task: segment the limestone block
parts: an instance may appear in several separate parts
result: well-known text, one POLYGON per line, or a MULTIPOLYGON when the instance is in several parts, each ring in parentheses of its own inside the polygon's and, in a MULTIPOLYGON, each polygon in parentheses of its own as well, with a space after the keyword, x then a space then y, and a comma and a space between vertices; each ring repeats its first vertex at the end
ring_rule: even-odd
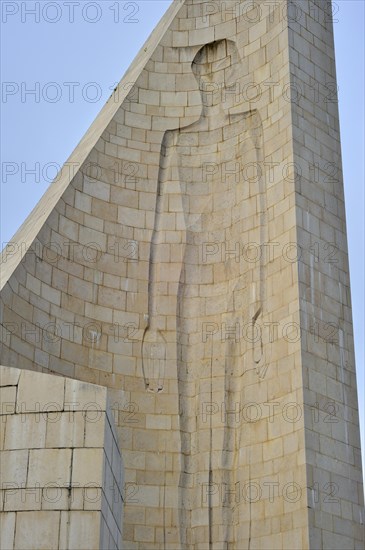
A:
POLYGON ((44 448, 46 435, 46 418, 41 414, 38 413, 34 414, 22 414, 9 416, 6 425, 4 449, 8 450, 19 449, 40 448, 44 448))
POLYGON ((41 509, 42 499, 42 491, 40 487, 36 487, 30 491, 22 486, 13 487, 15 488, 10 488, 4 491, 4 511, 14 511, 18 512, 23 511, 36 511, 41 509))
POLYGON ((90 213, 91 212, 91 208, 92 200, 90 196, 79 192, 80 191, 76 191, 75 196, 75 207, 80 210, 84 212, 90 213))
POLYGON ((84 245, 92 247, 92 245, 96 245, 102 249, 100 250, 105 250, 106 246, 106 236, 100 231, 98 231, 89 227, 80 227, 79 239, 79 243, 84 245))
POLYGON ((13 483, 19 486, 26 483, 28 463, 28 449, 23 450, 3 451, 1 457, 1 473, 2 483, 13 483))
POLYGON ((105 452, 108 452, 106 437, 106 432, 108 428, 106 421, 105 415, 94 415, 92 418, 92 413, 85 416, 85 438, 84 443, 85 447, 105 447, 105 452), (90 417, 90 420, 87 418, 90 417))
POLYGON ((72 481, 74 484, 78 483, 82 486, 87 485, 91 487, 101 487, 103 482, 103 464, 104 454, 103 449, 97 448, 86 448, 84 449, 74 449, 73 456, 72 481))
POLYGON ((5 441, 6 423, 7 418, 8 417, 4 416, 1 418, 0 427, 0 450, 2 450, 4 449, 5 441))
POLYGON ((10 386, 16 386, 18 383, 21 372, 19 369, 16 369, 5 366, 1 366, 0 369, 0 385, 1 387, 10 386))
POLYGON ((149 429, 156 429, 171 430, 171 417, 167 415, 147 415, 146 420, 146 428, 149 429))
POLYGON ((15 540, 14 547, 20 550, 32 550, 36 548, 40 550, 58 550, 58 545, 59 531, 60 513, 53 511, 31 511, 27 512, 17 512, 15 540), (34 525, 37 525, 37 529, 34 529, 34 525))
POLYGON ((70 490, 67 488, 62 488, 58 486, 54 487, 46 486, 42 491, 42 501, 41 506, 42 510, 70 510, 70 504, 69 500, 70 496, 70 490))
POLYGON ((104 411, 105 409, 107 390, 102 387, 85 383, 75 380, 66 379, 65 384, 65 403, 69 403, 69 410, 80 411, 104 411))
POLYGON ((66 549, 73 550, 82 550, 86 548, 93 550, 99 550, 99 544, 100 530, 99 515, 97 512, 85 511, 74 511, 70 517, 69 532, 66 549))
POLYGON ((102 200, 109 201, 110 195, 110 185, 107 184, 101 181, 96 181, 85 177, 83 188, 84 192, 92 197, 98 198, 102 200))
POLYGON ((40 410, 53 411, 51 410, 59 411, 63 410, 64 398, 64 378, 47 375, 35 378, 32 372, 28 371, 22 371, 19 381, 17 403, 18 407, 25 411, 33 411, 40 410))
POLYGON ((16 407, 16 399, 17 387, 15 386, 0 387, 0 392, 1 414, 14 414, 16 407))
POLYGON ((71 465, 72 449, 37 449, 35 450, 30 450, 29 457, 29 464, 27 480, 27 486, 30 487, 51 485, 66 487, 69 485, 71 476, 71 465))
POLYGON ((15 525, 16 521, 16 512, 4 512, 0 514, 0 545, 3 550, 12 550, 14 546, 15 525))

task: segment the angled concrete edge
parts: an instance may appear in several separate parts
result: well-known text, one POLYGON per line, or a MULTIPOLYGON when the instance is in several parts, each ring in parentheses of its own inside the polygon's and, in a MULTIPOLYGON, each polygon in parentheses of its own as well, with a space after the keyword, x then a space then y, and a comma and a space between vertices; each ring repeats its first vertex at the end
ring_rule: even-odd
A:
MULTIPOLYGON (((174 0, 144 44, 120 81, 116 91, 119 102, 108 100, 88 130, 65 163, 71 165, 76 164, 80 167, 123 102, 130 91, 126 84, 134 84, 157 47, 175 17, 186 0, 174 0)), ((27 218, 12 238, 11 243, 22 243, 21 247, 17 247, 16 252, 4 260, 5 250, 1 251, 0 290, 3 288, 29 248, 52 210, 76 174, 73 174, 71 170, 65 170, 61 170, 27 218)))

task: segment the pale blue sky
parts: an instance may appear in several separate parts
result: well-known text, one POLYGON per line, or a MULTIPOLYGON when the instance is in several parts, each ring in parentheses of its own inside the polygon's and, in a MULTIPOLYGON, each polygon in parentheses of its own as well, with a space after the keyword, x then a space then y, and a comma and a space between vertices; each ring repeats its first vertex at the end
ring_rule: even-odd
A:
MULTIPOLYGON (((145 40, 170 4, 172 0, 116 1, 89 2, 82 0, 75 4, 73 15, 64 1, 58 0, 58 10, 51 6, 44 11, 44 6, 55 2, 2 2, 2 81, 16 83, 12 95, 2 93, 2 144, 1 151, 3 167, 5 162, 14 162, 20 167, 17 176, 1 177, 1 243, 11 240, 15 232, 49 185, 53 173, 51 168, 45 173, 43 168, 50 163, 63 164, 96 116, 145 40), (32 167, 39 162, 40 178, 25 174, 25 168, 32 167), (40 4, 39 23, 25 8, 29 9, 36 4, 40 4), (74 101, 70 101, 71 87, 67 82, 80 83, 74 88, 74 101), (24 92, 38 86, 37 97, 24 92), (52 102, 57 92, 60 100, 52 102), (101 97, 93 102, 96 93, 101 97)), ((360 0, 338 0, 333 3, 336 10, 335 35, 343 158, 355 339, 360 405, 364 410, 364 287, 364 229, 364 163, 363 159, 364 145, 364 2, 360 0)), ((11 85, 7 84, 6 91, 11 92, 11 85)))

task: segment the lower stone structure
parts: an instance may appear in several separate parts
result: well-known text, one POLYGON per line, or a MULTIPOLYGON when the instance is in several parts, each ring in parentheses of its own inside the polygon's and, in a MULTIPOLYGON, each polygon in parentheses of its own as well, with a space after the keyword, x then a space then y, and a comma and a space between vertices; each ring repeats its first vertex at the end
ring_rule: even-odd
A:
POLYGON ((106 388, 57 376, 6 367, 0 367, 1 404, 1 550, 95 550, 102 549, 120 550, 122 537, 121 526, 123 496, 123 469, 121 456, 106 388))

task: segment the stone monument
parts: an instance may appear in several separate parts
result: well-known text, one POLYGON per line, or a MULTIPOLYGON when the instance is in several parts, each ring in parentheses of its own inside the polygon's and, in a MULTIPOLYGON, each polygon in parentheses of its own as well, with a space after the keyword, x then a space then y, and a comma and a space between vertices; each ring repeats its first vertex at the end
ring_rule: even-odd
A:
MULTIPOLYGON (((65 388, 76 383, 73 395, 101 395, 102 426, 81 441, 75 433, 41 440, 42 453, 56 449, 81 453, 92 463, 90 448, 95 446, 110 476, 94 484, 104 495, 94 517, 85 516, 91 505, 85 496, 76 512, 70 500, 51 509, 59 530, 47 547, 80 548, 80 533, 67 531, 67 514, 82 514, 98 527, 90 548, 205 550, 360 548, 362 532, 362 480, 343 189, 333 39, 330 2, 174 0, 119 85, 50 188, 2 254, 2 364, 6 366, 5 396, 12 395, 9 424, 20 430, 17 420, 30 394, 20 401, 19 369, 38 371, 39 383, 51 401, 50 378, 65 388), (111 485, 123 493, 124 506, 111 504, 111 485), (125 464, 124 491, 118 444, 125 464)), ((4 518, 8 548, 23 548, 21 536, 30 517, 41 526, 48 504, 31 504, 4 496, 4 518)), ((7 457, 21 449, 6 429, 2 444, 7 457)), ((79 472, 63 483, 71 495, 79 472)), ((5 492, 17 490, 10 468, 5 492)), ((66 414, 66 388, 62 400, 61 414, 66 414)))

